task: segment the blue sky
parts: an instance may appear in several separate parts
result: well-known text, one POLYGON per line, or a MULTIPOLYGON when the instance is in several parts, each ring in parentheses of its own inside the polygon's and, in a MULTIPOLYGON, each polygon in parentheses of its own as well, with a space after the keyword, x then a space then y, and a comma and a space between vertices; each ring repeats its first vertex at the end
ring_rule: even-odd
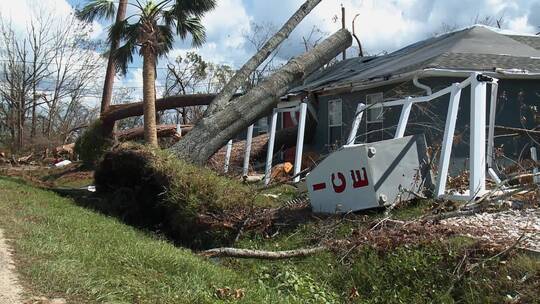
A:
MULTIPOLYGON (((322 0, 318 7, 303 21, 281 48, 279 55, 282 61, 303 52, 302 37, 307 37, 315 25, 326 36, 340 28, 340 5, 345 5, 347 12, 347 27, 351 30, 351 21, 355 15, 359 14, 356 24, 356 31, 368 54, 377 54, 384 51, 392 51, 411 43, 428 37, 440 31, 444 23, 450 26, 463 26, 471 24, 475 19, 489 16, 503 19, 503 28, 519 32, 534 33, 540 30, 540 0, 462 0, 458 1, 442 0, 322 0)), ((253 49, 245 37, 252 29, 252 22, 280 27, 305 0, 218 0, 218 7, 204 18, 203 22, 207 30, 207 43, 196 51, 202 55, 205 60, 239 67, 253 53, 253 49)), ((69 14, 75 6, 84 4, 86 0, 0 0, 0 14, 23 26, 31 16, 28 12, 38 6, 48 10, 53 10, 58 14, 69 14)), ((138 67, 142 65, 137 58, 127 76, 117 81, 117 86, 140 86, 142 79, 138 67)), ((190 43, 178 41, 170 56, 171 61, 175 56, 191 50, 190 43)), ((104 38, 108 22, 101 22, 94 25, 96 38, 104 38)), ((162 59, 161 64, 167 61, 162 59)))

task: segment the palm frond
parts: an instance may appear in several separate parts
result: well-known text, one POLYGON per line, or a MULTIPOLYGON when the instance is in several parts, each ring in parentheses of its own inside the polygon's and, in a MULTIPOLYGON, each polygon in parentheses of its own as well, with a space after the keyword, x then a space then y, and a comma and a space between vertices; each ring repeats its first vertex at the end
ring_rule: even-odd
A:
POLYGON ((178 21, 176 27, 177 33, 182 39, 186 39, 188 32, 192 37, 192 45, 197 47, 202 45, 206 40, 206 36, 205 29, 201 22, 200 18, 196 17, 188 18, 184 20, 178 21))
POLYGON ((123 75, 127 74, 128 65, 133 62, 133 54, 137 46, 136 41, 128 40, 125 44, 118 48, 114 51, 112 53, 116 68, 117 72, 119 72, 123 75))
POLYGON ((159 36, 159 45, 156 51, 156 53, 158 57, 166 55, 173 47, 174 43, 174 34, 170 27, 166 25, 160 25, 156 28, 158 28, 159 36))
POLYGON ((181 12, 187 15, 191 15, 200 18, 207 12, 215 8, 217 3, 217 0, 177 0, 172 9, 172 11, 181 12))
POLYGON ((85 6, 80 10, 76 11, 76 16, 80 19, 87 22, 92 22, 96 19, 101 18, 111 19, 115 17, 116 8, 112 0, 92 0, 85 6))

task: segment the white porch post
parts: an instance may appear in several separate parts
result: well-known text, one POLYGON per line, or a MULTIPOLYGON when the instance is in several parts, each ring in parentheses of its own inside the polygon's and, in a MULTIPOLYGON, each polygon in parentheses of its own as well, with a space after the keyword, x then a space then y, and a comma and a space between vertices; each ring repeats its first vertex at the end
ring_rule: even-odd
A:
POLYGON ((252 143, 253 131, 254 126, 253 124, 248 127, 247 132, 247 136, 246 140, 244 157, 243 168, 243 176, 248 176, 249 164, 251 147, 252 143))
POLYGON ((364 110, 366 106, 364 103, 359 103, 356 110, 355 117, 352 127, 347 140, 346 145, 350 145, 354 144, 356 137, 356 135, 362 119, 364 110))
POLYGON ((270 130, 270 133, 267 146, 268 146, 267 151, 267 155, 265 173, 265 185, 268 185, 270 183, 270 179, 272 164, 273 151, 274 147, 275 136, 277 124, 277 117, 278 113, 277 109, 274 109, 272 114, 270 130))
POLYGON ((233 140, 232 139, 228 141, 227 145, 225 158, 224 165, 224 172, 227 173, 228 173, 229 167, 230 158, 232 149, 233 140))
POLYGON ((409 117, 411 111, 412 105, 411 97, 406 97, 407 101, 403 104, 401 113, 399 121, 394 138, 402 138, 404 135, 407 124, 409 117))
POLYGON ((461 89, 457 83, 453 85, 449 101, 448 111, 445 125, 445 129, 442 143, 441 144, 442 148, 438 168, 437 184, 435 193, 437 198, 443 196, 445 192, 450 159, 455 128, 461 93, 461 89))
POLYGON ((298 130, 296 147, 294 167, 294 182, 299 182, 300 178, 299 174, 301 169, 302 158, 304 139, 305 127, 306 121, 307 107, 307 103, 300 103, 300 120, 298 124, 298 130))
MULTIPOLYGON (((540 184, 540 176, 538 175, 539 171, 538 166, 539 165, 535 164, 535 166, 533 170, 533 182, 537 184, 540 184)), ((538 159, 536 147, 531 147, 530 149, 531 157, 534 162, 537 163, 538 162, 538 159)))
POLYGON ((482 195, 485 191, 486 161, 486 82, 482 82, 477 79, 480 74, 476 73, 471 82, 471 100, 470 123, 470 182, 470 197, 471 199, 479 195, 482 195))
POLYGON ((495 158, 494 151, 494 130, 496 115, 496 109, 497 97, 498 85, 495 79, 491 84, 491 97, 490 106, 489 127, 488 131, 487 154, 487 166, 492 169, 495 158))

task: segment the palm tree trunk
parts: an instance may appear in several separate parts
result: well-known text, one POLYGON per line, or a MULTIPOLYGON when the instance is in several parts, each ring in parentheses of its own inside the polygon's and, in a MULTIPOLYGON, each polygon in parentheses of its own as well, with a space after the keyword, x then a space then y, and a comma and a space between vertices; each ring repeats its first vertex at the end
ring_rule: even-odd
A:
MULTIPOLYGON (((114 82, 115 70, 115 63, 112 57, 112 52, 118 48, 119 43, 118 39, 111 42, 111 47, 107 67, 104 83, 101 105, 101 114, 107 110, 111 103, 112 97, 112 91, 114 82)), ((127 0, 120 0, 116 17, 116 23, 123 21, 125 17, 127 4, 127 0)))
POLYGON ((156 56, 150 48, 143 47, 142 51, 143 55, 143 104, 144 126, 144 137, 147 144, 158 148, 158 142, 156 124, 155 89, 155 80, 156 76, 155 69, 156 56))

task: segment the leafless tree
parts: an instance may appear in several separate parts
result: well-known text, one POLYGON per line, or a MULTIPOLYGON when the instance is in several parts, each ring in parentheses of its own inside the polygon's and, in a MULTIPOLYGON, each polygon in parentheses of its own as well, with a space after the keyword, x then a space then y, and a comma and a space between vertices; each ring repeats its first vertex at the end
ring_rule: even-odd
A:
POLYGON ((5 20, 0 20, 0 54, 1 58, 0 73, 0 117, 3 126, 0 137, 3 145, 19 153, 35 144, 51 146, 68 140, 90 121, 96 117, 89 97, 94 96, 98 87, 96 87, 102 60, 97 52, 99 44, 89 39, 90 29, 73 16, 61 17, 55 16, 45 11, 33 13, 25 31, 17 31, 11 23, 5 20))

